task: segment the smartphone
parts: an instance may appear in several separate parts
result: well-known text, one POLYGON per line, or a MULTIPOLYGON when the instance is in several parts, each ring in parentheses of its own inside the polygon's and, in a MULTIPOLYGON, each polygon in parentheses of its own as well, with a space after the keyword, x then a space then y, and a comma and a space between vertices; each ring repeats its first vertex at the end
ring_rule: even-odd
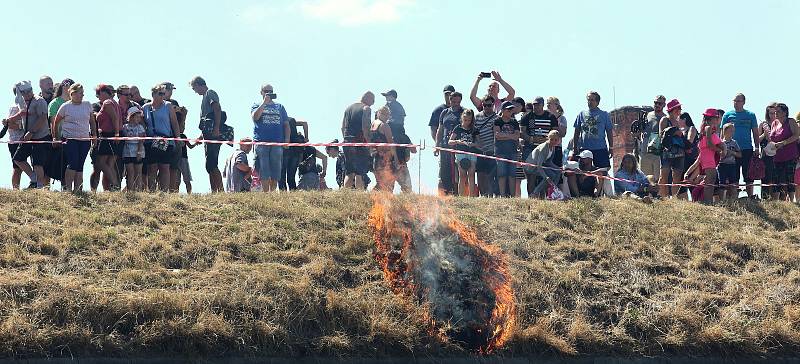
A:
POLYGON ((492 76, 490 72, 481 72, 481 74, 480 74, 482 78, 490 78, 492 76))
POLYGON ((271 94, 267 94, 267 96, 271 97, 269 98, 273 100, 277 99, 277 94, 273 93, 271 94))

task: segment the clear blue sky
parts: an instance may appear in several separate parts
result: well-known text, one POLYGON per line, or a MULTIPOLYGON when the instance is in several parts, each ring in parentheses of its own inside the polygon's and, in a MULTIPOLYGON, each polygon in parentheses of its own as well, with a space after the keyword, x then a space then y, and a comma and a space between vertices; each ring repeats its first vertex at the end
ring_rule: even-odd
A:
MULTIPOLYGON (((595 89, 603 96, 601 108, 614 109, 612 89, 616 88, 616 106, 650 104, 656 93, 680 99, 686 111, 698 116, 706 107, 732 108, 731 98, 740 90, 748 96, 746 107, 761 116, 768 101, 787 102, 793 116, 800 107, 796 17, 800 14, 800 1, 632 1, 506 1, 499 3, 481 1, 357 0, 265 1, 233 0, 227 1, 91 1, 69 2, 33 1, 6 3, 0 15, 0 33, 5 41, 0 82, 8 92, 0 93, 0 103, 4 108, 13 102, 10 90, 16 81, 50 74, 56 81, 69 77, 90 87, 101 83, 138 85, 146 93, 151 85, 168 80, 178 85, 173 98, 189 108, 188 136, 196 137, 200 98, 187 85, 192 76, 202 75, 219 96, 239 137, 253 133, 248 110, 259 98, 260 84, 271 83, 291 116, 309 121, 311 141, 324 142, 339 136, 343 110, 366 90, 377 92, 395 88, 408 114, 405 125, 412 139, 431 142, 427 124, 432 109, 442 102, 441 88, 448 83, 467 94, 478 71, 498 70, 526 101, 538 95, 560 97, 570 123, 585 104, 586 90, 595 89)), ((189 151, 196 192, 209 190, 201 149, 189 151)), ((422 152, 423 191, 436 186, 437 163, 429 150, 422 152)), ((10 159, 4 148, 0 156, 0 187, 10 187, 10 159)), ((418 158, 411 165, 416 190, 418 158)), ((233 149, 222 147, 221 164, 233 149)), ((335 187, 332 162, 327 183, 335 187)))

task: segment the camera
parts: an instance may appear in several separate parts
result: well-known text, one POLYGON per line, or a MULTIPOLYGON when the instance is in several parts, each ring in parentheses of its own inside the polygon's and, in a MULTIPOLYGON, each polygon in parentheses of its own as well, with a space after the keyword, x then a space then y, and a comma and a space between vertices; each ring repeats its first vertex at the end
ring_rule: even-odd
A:
POLYGON ((482 78, 489 78, 491 77, 491 73, 489 72, 481 72, 480 75, 482 78))
POLYGON ((273 93, 268 93, 270 94, 265 94, 272 100, 278 99, 277 98, 277 94, 273 93))
POLYGON ((640 111, 637 119, 631 124, 630 128, 630 132, 633 134, 638 134, 644 131, 644 127, 646 122, 647 122, 647 112, 645 111, 640 111))

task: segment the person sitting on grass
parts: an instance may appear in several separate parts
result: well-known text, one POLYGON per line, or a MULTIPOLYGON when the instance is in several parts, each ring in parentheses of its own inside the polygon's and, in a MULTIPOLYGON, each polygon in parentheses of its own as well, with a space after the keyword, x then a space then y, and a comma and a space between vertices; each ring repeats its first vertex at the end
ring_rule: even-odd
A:
POLYGON ((225 187, 226 191, 231 193, 242 192, 249 192, 251 187, 251 177, 252 169, 249 165, 247 155, 252 149, 252 139, 248 138, 241 138, 239 146, 226 161, 223 173, 225 180, 225 187))
POLYGON ((602 184, 597 177, 607 170, 603 168, 597 169, 593 163, 593 152, 589 150, 585 150, 579 153, 579 172, 567 171, 567 176, 570 193, 573 197, 599 197, 602 190, 602 184))
POLYGON ((561 183, 562 173, 560 167, 556 165, 554 159, 558 157, 559 161, 561 157, 560 151, 561 135, 558 130, 551 130, 547 135, 547 142, 539 144, 532 152, 527 162, 537 166, 532 168, 533 173, 529 173, 531 169, 526 166, 526 173, 529 179, 529 183, 535 184, 531 190, 530 198, 542 198, 546 188, 551 184, 557 186, 561 183))
POLYGON ((642 199, 646 201, 650 201, 651 184, 643 172, 639 169, 636 157, 632 154, 625 154, 620 165, 620 169, 613 176, 627 181, 614 180, 615 191, 618 196, 642 199))

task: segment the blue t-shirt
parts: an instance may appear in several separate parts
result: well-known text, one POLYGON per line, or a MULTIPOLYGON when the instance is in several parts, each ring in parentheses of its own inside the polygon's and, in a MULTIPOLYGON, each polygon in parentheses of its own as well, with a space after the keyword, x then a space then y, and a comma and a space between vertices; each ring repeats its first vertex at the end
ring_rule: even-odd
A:
POLYGON ((608 150, 606 139, 607 131, 613 128, 608 112, 598 109, 583 111, 578 115, 574 124, 574 128, 581 130, 580 138, 577 142, 575 150, 587 149, 590 150, 608 150))
MULTIPOLYGON (((174 137, 170 116, 171 103, 166 101, 159 109, 154 109, 152 103, 148 103, 143 106, 143 111, 146 130, 149 137, 174 137)), ((144 143, 149 144, 153 142, 149 140, 144 143)), ((169 141, 168 144, 173 145, 174 141, 169 141)))
POLYGON ((637 192, 641 186, 649 186, 649 182, 646 176, 642 172, 637 170, 635 173, 630 173, 624 170, 625 169, 620 169, 615 173, 614 177, 630 181, 634 181, 636 182, 631 182, 616 180, 614 182, 615 193, 619 195, 625 192, 637 192))
MULTIPOLYGON (((285 109, 281 104, 276 103, 272 103, 265 106, 262 114, 259 119, 254 121, 253 137, 255 141, 264 142, 285 142, 284 126, 288 119, 288 115, 285 109)), ((251 109, 251 113, 257 110, 261 104, 254 104, 251 109)))
POLYGON ((758 122, 755 114, 747 110, 743 110, 742 112, 736 112, 734 109, 724 114, 721 122, 720 131, 726 123, 733 123, 735 127, 733 138, 742 150, 753 150, 752 139, 752 129, 758 127, 758 122))

